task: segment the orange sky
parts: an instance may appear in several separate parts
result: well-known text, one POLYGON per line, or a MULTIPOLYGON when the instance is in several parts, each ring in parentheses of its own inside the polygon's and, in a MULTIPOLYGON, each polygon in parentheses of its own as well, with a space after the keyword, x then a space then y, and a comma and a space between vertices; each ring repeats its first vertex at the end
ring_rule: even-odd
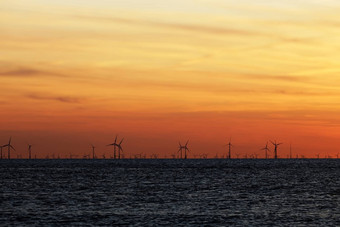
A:
POLYGON ((190 156, 206 153, 211 157, 225 155, 226 148, 222 146, 232 137, 233 155, 258 154, 260 158, 265 154, 260 150, 268 140, 277 140, 284 143, 279 149, 279 157, 287 157, 290 142, 294 153, 312 158, 318 153, 335 157, 340 150, 340 55, 340 2, 333 0, 288 0, 283 2, 242 0, 238 1, 207 0, 163 1, 150 0, 102 1, 77 0, 67 1, 5 1, 0 2, 0 51, 0 106, 0 143, 6 144, 10 135, 17 150, 12 156, 27 157, 27 143, 34 143, 33 152, 39 157, 76 154, 80 157, 90 152, 90 143, 96 144, 98 156, 112 154, 112 148, 104 146, 112 142, 116 134, 124 138, 125 157, 139 153, 154 154, 164 157, 177 152, 179 139, 184 142, 189 139, 190 156))

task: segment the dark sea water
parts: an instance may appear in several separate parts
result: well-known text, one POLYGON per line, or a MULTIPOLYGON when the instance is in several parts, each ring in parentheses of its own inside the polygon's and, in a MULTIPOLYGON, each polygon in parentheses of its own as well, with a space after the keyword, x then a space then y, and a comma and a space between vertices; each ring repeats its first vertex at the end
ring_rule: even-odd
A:
POLYGON ((211 160, 204 160, 8 160, 0 160, 0 226, 101 226, 121 225, 150 226, 306 226, 340 226, 340 160, 254 160, 211 160))

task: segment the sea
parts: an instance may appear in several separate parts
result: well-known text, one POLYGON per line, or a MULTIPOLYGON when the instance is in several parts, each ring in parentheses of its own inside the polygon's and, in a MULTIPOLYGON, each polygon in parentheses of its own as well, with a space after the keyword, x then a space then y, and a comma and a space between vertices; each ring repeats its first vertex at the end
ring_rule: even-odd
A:
POLYGON ((0 160, 0 226, 167 226, 340 226, 340 159, 230 159, 191 159, 185 160, 171 159, 77 160, 64 160, 60 159, 50 160, 16 160, 0 160))

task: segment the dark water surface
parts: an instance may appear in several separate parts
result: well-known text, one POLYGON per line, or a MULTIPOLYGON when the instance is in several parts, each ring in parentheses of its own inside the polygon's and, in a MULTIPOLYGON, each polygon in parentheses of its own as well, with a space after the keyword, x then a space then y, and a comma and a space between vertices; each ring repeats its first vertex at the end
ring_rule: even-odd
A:
POLYGON ((340 226, 340 160, 210 160, 205 160, 29 160, 0 160, 0 226, 9 226, 35 225, 74 226, 125 225, 148 226, 224 226, 228 225, 243 226, 255 225, 262 226, 340 226))

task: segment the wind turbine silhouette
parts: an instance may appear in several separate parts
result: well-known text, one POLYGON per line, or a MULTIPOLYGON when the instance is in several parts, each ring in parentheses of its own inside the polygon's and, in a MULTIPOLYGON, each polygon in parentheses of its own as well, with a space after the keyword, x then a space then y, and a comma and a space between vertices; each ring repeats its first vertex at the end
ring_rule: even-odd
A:
POLYGON ((231 146, 232 148, 233 144, 231 144, 231 136, 229 140, 229 142, 225 145, 228 146, 228 153, 227 158, 230 159, 231 159, 231 146))
POLYGON ((120 142, 120 143, 116 145, 118 148, 118 159, 121 159, 121 152, 123 152, 123 149, 121 145, 124 139, 124 137, 120 142))
POLYGON ((117 134, 114 141, 115 142, 106 146, 113 146, 114 148, 114 159, 116 159, 116 153, 117 139, 117 134))
POLYGON ((187 151, 189 151, 188 147, 187 146, 189 141, 189 139, 183 147, 181 144, 181 142, 179 142, 179 148, 178 153, 180 150, 181 154, 180 152, 181 156, 181 160, 183 157, 182 156, 182 152, 184 149, 185 155, 184 159, 187 159, 187 151))
POLYGON ((282 144, 283 143, 277 143, 275 139, 275 144, 273 141, 269 141, 274 145, 274 158, 277 159, 277 150, 278 146, 282 144))
POLYGON ((265 150, 265 158, 268 159, 268 151, 270 151, 270 149, 268 147, 268 142, 267 142, 265 147, 260 150, 265 150))
POLYGON ((95 159, 95 147, 92 143, 91 145, 92 149, 93 159, 95 159))
POLYGON ((10 159, 10 155, 11 147, 15 152, 15 148, 11 145, 11 136, 8 143, 8 144, 3 145, 2 147, 8 147, 8 159, 10 159))
POLYGON ((114 159, 117 159, 117 147, 118 149, 118 159, 120 159, 120 154, 121 150, 123 152, 122 146, 121 145, 124 139, 124 138, 121 140, 119 144, 117 144, 117 138, 118 136, 116 135, 114 143, 107 145, 108 146, 114 146, 114 159))
POLYGON ((29 159, 31 159, 31 150, 32 146, 33 145, 29 144, 28 145, 29 159))

